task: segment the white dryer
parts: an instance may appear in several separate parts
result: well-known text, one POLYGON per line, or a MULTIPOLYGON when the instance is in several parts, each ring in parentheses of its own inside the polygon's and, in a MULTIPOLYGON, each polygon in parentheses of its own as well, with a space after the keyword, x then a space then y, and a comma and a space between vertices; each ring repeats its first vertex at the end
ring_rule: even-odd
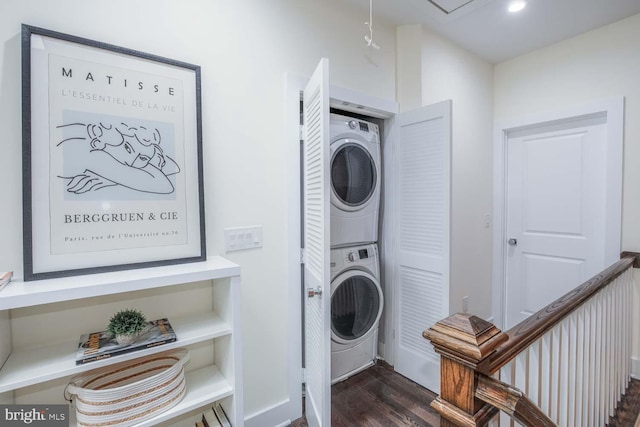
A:
POLYGON ((377 342, 379 322, 383 307, 383 295, 379 280, 379 262, 377 246, 373 244, 335 249, 330 251, 331 289, 331 374, 332 384, 345 379, 373 365, 377 355, 377 342))
POLYGON ((381 162, 379 128, 376 124, 337 114, 330 114, 330 148, 331 162, 330 166, 331 194, 331 208, 330 247, 342 247, 378 241, 378 219, 380 203, 381 162))

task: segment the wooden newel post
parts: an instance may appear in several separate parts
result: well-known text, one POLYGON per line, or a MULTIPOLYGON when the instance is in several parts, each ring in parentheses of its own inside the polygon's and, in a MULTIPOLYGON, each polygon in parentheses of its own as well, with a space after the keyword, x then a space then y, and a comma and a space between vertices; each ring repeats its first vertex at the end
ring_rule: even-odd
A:
POLYGON ((442 418, 441 427, 454 427, 458 426, 471 427, 485 426, 498 410, 492 406, 484 403, 475 397, 475 393, 477 386, 477 373, 489 374, 488 369, 489 356, 493 353, 497 346, 509 338, 491 323, 470 314, 458 313, 440 321, 430 328, 423 332, 423 336, 431 341, 435 349, 441 356, 441 388, 440 395, 432 402, 431 406, 440 413, 442 418))

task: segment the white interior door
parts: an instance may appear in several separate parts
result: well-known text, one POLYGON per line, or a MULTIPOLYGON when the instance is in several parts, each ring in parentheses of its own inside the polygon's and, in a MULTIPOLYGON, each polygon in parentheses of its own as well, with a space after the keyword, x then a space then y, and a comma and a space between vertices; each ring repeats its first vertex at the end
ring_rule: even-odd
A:
POLYGON ((398 133, 395 150, 394 202, 395 206, 394 244, 396 253, 394 271, 396 333, 395 348, 395 371, 439 394, 440 389, 440 359, 429 342, 422 337, 422 332, 449 314, 450 181, 451 167, 451 100, 399 114, 396 119, 398 133))
POLYGON ((330 254, 330 231, 329 132, 329 61, 322 58, 303 93, 305 135, 303 147, 303 194, 305 254, 304 273, 304 281, 307 292, 305 296, 305 351, 306 391, 305 408, 307 420, 310 427, 328 427, 331 423, 331 409, 330 298, 330 274, 329 270, 330 254))
POLYGON ((507 158, 506 268, 505 327, 510 328, 607 267, 605 248, 607 161, 606 114, 509 132, 507 136, 507 158))

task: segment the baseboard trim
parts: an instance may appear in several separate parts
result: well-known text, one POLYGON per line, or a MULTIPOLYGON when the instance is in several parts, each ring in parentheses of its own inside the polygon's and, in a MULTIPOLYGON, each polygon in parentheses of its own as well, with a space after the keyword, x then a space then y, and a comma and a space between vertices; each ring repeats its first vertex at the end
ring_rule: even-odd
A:
POLYGON ((290 400, 287 399, 283 401, 265 409, 245 417, 245 427, 282 427, 290 425, 293 420, 291 420, 290 405, 290 400))
POLYGON ((631 357, 631 377, 635 379, 640 379, 640 358, 635 357, 631 357))

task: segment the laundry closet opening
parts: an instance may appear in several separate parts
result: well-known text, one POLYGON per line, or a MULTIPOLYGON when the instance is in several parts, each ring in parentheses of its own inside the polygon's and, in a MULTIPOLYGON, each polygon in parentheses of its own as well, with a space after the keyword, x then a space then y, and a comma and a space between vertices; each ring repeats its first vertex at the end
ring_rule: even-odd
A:
MULTIPOLYGON (((331 384, 341 381, 371 366, 379 358, 388 360, 390 344, 386 342, 387 330, 393 327, 388 323, 392 317, 387 314, 392 307, 388 302, 392 299, 384 285, 385 229, 383 225, 385 219, 385 148, 397 106, 394 102, 374 99, 375 107, 364 107, 361 102, 348 102, 331 97, 330 120, 330 158, 328 170, 330 184, 330 244, 331 340, 331 384)), ((300 248, 305 248, 304 225, 303 181, 305 177, 303 155, 303 132, 300 132, 296 157, 299 161, 297 175, 299 200, 298 205, 300 248)), ((308 291, 301 268, 298 273, 300 280, 298 297, 301 352, 298 356, 304 371, 305 365, 304 307, 308 291)), ((366 95, 332 87, 332 92, 347 94, 341 99, 368 99, 366 95)), ((301 128, 304 120, 304 100, 297 100, 296 118, 301 128)))
POLYGON ((318 68, 310 80, 287 76, 285 104, 289 194, 287 239, 289 251, 288 275, 290 283, 290 396, 291 420, 302 413, 301 384, 306 396, 307 418, 310 413, 309 403, 318 419, 330 419, 330 386, 366 368, 378 358, 383 359, 399 373, 435 392, 439 391, 439 358, 421 334, 424 329, 449 313, 449 256, 451 101, 400 113, 395 102, 332 86, 325 79, 322 90, 312 86, 319 81, 318 68))

